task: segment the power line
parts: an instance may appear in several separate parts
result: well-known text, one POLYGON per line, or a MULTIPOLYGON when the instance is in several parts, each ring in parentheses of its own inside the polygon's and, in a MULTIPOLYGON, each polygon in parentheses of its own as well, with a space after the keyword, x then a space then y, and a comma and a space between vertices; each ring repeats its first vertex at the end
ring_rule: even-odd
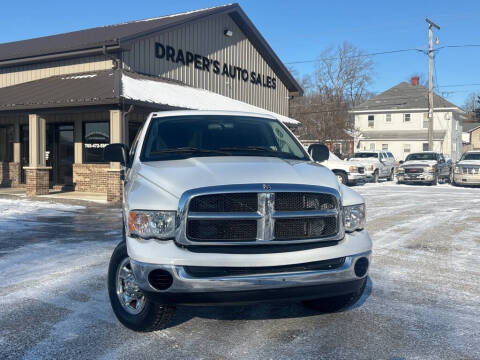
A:
MULTIPOLYGON (((373 53, 361 54, 349 56, 345 56, 344 58, 355 58, 373 56, 379 55, 396 53, 412 51, 424 52, 424 50, 411 48, 412 49, 403 49, 387 51, 373 53)), ((320 61, 317 59, 313 60, 307 60, 299 61, 287 62, 284 64, 293 64, 308 63, 320 61)), ((338 58, 339 57, 333 57, 329 58, 324 59, 326 60, 334 60, 338 58)))
MULTIPOLYGON (((373 56, 388 54, 392 54, 397 53, 414 51, 423 53, 428 55, 428 50, 421 49, 417 48, 410 48, 408 49, 402 49, 386 51, 370 53, 354 55, 350 56, 346 56, 343 58, 355 58, 373 56)), ((476 47, 480 47, 480 44, 464 44, 460 45, 447 45, 439 47, 433 50, 434 52, 449 48, 461 48, 476 47)), ((319 61, 318 57, 317 59, 286 62, 284 63, 288 65, 295 64, 310 63, 319 61)), ((331 58, 327 58, 324 60, 334 60, 340 57, 332 57, 331 58)))

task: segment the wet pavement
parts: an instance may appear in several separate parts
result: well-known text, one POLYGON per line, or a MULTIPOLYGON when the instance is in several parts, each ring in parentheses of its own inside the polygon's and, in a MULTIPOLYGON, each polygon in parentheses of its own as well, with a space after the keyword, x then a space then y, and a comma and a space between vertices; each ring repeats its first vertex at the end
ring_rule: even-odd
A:
POLYGON ((318 314, 298 303, 282 304, 267 304, 233 307, 180 307, 169 329, 153 333, 135 333, 119 325, 111 311, 106 290, 106 276, 109 256, 121 238, 121 221, 119 209, 97 204, 70 202, 29 201, 16 198, 0 199, 0 359, 86 358, 123 359, 270 359, 480 359, 480 236, 480 189, 455 188, 445 184, 435 187, 396 185, 390 182, 355 187, 367 200, 368 227, 374 242, 374 260, 366 293, 355 307, 333 314, 318 314))

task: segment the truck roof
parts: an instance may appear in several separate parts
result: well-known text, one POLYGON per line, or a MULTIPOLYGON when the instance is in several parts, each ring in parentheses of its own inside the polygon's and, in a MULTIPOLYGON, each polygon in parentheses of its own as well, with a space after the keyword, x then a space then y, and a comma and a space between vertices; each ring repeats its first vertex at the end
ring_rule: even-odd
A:
POLYGON ((183 116, 196 115, 216 115, 239 116, 244 116, 262 118, 278 120, 277 118, 269 114, 257 113, 252 112, 234 111, 207 110, 172 110, 174 111, 169 111, 153 112, 150 114, 152 118, 155 117, 183 116))

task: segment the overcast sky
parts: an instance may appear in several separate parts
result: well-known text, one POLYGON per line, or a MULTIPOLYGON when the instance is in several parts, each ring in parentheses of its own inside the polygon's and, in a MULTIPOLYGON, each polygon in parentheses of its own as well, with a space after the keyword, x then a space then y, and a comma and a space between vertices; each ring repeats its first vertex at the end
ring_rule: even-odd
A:
MULTIPOLYGON (((442 29, 434 34, 440 38, 440 47, 447 45, 479 45, 475 47, 444 48, 437 52, 436 61, 437 84, 440 94, 458 105, 462 105, 469 92, 480 91, 480 34, 477 24, 480 18, 480 1, 473 0, 401 1, 319 1, 246 0, 238 2, 284 63, 314 60, 327 46, 340 44, 346 40, 369 53, 403 49, 426 49, 428 40, 425 19, 426 15, 440 25, 442 29)), ((0 16, 0 43, 140 19, 225 4, 219 1, 202 0, 160 1, 102 0, 58 1, 3 1, 0 16)), ((417 50, 398 53, 373 56, 376 73, 370 91, 381 92, 407 79, 414 72, 428 74, 427 56, 417 50)), ((316 67, 312 61, 300 64, 291 64, 302 74, 312 73, 316 67)))

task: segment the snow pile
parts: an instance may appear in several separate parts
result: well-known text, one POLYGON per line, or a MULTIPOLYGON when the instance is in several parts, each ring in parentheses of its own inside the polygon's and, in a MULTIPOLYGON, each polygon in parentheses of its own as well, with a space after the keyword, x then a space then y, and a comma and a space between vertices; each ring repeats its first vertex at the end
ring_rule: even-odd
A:
POLYGON ((85 208, 80 206, 39 201, 34 201, 15 199, 0 199, 0 234, 4 231, 10 231, 24 228, 24 222, 33 217, 49 217, 70 216, 73 214, 85 208))
POLYGON ((124 98, 182 108, 198 110, 242 111, 273 116, 284 123, 297 125, 299 122, 293 119, 231 98, 202 89, 159 81, 143 79, 135 79, 124 74, 122 76, 122 94, 124 98))

